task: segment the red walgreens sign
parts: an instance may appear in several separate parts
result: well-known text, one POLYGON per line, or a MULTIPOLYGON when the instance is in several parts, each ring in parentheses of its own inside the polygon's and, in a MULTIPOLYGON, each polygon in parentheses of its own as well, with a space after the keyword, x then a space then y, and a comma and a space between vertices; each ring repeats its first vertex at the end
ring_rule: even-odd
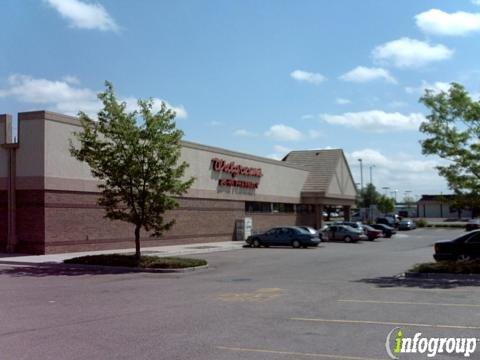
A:
POLYGON ((233 178, 238 175, 261 178, 263 175, 261 168, 247 167, 239 165, 234 162, 226 162, 224 159, 214 158, 211 160, 212 164, 212 169, 217 172, 221 172, 229 174, 232 176, 232 179, 219 179, 217 185, 222 186, 237 187, 250 189, 254 189, 258 188, 258 182, 254 182, 245 180, 241 180, 233 179, 233 178))

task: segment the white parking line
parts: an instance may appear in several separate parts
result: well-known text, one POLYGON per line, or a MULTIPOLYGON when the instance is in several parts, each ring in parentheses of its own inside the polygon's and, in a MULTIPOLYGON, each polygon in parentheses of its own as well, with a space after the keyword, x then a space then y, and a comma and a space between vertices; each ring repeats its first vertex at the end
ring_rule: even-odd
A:
POLYGON ((438 306, 461 307, 468 307, 479 308, 480 304, 465 304, 445 303, 441 303, 419 302, 397 301, 388 301, 366 300, 345 299, 341 299, 337 302, 350 303, 356 303, 379 304, 384 304, 407 305, 417 305, 434 306, 438 306))
POLYGON ((293 317, 288 320, 311 322, 316 322, 333 323, 349 325, 369 324, 372 325, 398 326, 423 327, 434 328, 457 329, 467 329, 480 330, 480 327, 474 326, 452 325, 440 325, 430 324, 412 323, 390 322, 375 321, 363 320, 348 320, 332 319, 310 318, 303 318, 293 317))
POLYGON ((222 350, 226 350, 236 352, 244 352, 259 353, 280 355, 284 355, 302 357, 318 358, 331 359, 358 360, 379 360, 381 359, 371 358, 339 355, 316 353, 309 353, 286 351, 265 349, 251 348, 230 347, 224 346, 218 346, 215 348, 222 350))

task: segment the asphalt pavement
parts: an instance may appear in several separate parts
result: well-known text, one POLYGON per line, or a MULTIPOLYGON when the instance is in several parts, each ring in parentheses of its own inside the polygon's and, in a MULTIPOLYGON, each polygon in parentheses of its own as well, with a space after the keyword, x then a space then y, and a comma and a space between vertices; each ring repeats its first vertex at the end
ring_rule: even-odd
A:
MULTIPOLYGON (((210 270, 185 274, 157 274, 101 271, 27 265, 0 265, 0 360, 33 359, 154 359, 237 360, 344 359, 357 360, 388 359, 385 343, 388 332, 399 326, 408 337, 420 331, 424 337, 480 337, 480 283, 470 282, 416 280, 404 279, 398 276, 417 262, 432 261, 433 244, 435 240, 448 239, 460 234, 463 230, 419 229, 407 232, 401 232, 392 238, 354 244, 326 243, 315 249, 269 248, 250 248, 196 255, 209 260, 210 270)), ((400 359, 427 359, 426 355, 401 354, 400 359)), ((460 355, 437 355, 438 359, 464 358, 460 355)), ((480 348, 469 358, 480 359, 480 348)))

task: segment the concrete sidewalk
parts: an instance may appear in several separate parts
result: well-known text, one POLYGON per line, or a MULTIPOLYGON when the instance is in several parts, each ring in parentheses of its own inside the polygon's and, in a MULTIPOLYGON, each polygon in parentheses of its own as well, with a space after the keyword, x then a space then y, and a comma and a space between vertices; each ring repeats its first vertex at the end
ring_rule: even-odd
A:
MULTIPOLYGON (((166 246, 148 247, 142 248, 142 255, 148 255, 165 257, 170 256, 188 255, 240 249, 245 245, 245 241, 227 241, 225 242, 217 242, 166 246)), ((64 260, 76 257, 91 255, 120 253, 123 254, 133 254, 135 250, 132 248, 130 249, 122 249, 98 251, 82 252, 67 253, 44 255, 20 255, 0 253, 0 264, 61 264, 64 260)))

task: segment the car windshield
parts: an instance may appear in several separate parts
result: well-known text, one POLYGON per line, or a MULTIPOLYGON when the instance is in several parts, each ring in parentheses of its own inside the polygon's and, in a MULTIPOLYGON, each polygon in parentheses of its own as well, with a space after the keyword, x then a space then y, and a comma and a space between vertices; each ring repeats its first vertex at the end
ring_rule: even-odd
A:
POLYGON ((311 234, 311 231, 308 230, 308 228, 301 227, 297 227, 296 229, 295 227, 295 230, 303 234, 311 234))
POLYGON ((480 219, 472 219, 467 222, 470 224, 478 224, 480 223, 480 219))

